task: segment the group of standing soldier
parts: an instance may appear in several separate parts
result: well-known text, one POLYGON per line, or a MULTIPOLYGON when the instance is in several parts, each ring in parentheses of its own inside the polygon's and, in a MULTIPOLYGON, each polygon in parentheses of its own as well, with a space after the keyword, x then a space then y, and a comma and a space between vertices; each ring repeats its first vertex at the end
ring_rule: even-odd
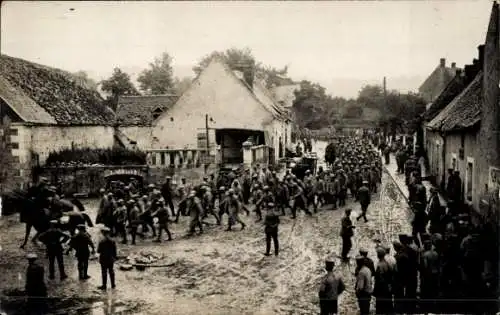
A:
MULTIPOLYGON (((427 201, 426 188, 422 183, 421 174, 416 157, 404 148, 401 143, 395 143, 396 150, 401 155, 401 150, 408 157, 404 162, 398 161, 398 173, 405 175, 409 193, 409 203, 413 212, 412 235, 399 234, 399 239, 393 242, 394 256, 390 254, 390 247, 386 244, 376 244, 376 249, 378 261, 375 265, 366 255, 366 250, 360 250, 360 255, 356 259, 356 279, 355 290, 361 314, 368 314, 372 296, 376 301, 376 314, 455 313, 481 314, 491 312, 498 306, 486 302, 495 301, 494 280, 484 267, 485 262, 482 245, 484 242, 479 229, 471 224, 469 215, 464 210, 468 207, 461 207, 459 193, 451 194, 446 208, 442 206, 437 189, 432 186, 430 199, 427 201)), ((322 281, 320 289, 320 298, 322 302, 322 314, 336 314, 338 295, 344 291, 345 286, 341 277, 333 272, 334 259, 329 259, 326 263, 327 274, 322 281)), ((346 208, 342 223, 341 236, 344 242, 342 257, 346 260, 348 250, 354 227, 350 218, 351 210, 346 208)), ((458 191, 459 181, 459 174, 450 170, 447 191, 458 191)), ((380 149, 384 155, 385 146, 380 149)))

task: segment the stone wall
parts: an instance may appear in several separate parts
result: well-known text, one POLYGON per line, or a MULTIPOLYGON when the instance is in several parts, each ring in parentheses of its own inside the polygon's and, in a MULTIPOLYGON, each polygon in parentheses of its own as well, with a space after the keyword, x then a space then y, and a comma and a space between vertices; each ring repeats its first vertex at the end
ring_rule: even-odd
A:
MULTIPOLYGON (((500 114, 499 93, 500 71, 500 51, 499 42, 500 30, 499 11, 498 4, 494 2, 486 38, 484 53, 483 104, 482 110, 480 135, 479 139, 480 143, 480 150, 478 153, 478 169, 479 175, 478 182, 482 185, 490 182, 490 171, 491 167, 500 168, 500 114)), ((494 187, 487 187, 491 192, 494 187)))

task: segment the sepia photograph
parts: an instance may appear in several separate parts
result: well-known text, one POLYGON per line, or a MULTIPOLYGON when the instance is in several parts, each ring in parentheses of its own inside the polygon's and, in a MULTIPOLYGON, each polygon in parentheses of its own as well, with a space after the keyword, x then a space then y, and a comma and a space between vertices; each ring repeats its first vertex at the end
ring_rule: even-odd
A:
POLYGON ((500 16, 500 0, 332 1, 21 1, 0 1, 0 315, 244 315, 499 314, 500 310, 500 16))

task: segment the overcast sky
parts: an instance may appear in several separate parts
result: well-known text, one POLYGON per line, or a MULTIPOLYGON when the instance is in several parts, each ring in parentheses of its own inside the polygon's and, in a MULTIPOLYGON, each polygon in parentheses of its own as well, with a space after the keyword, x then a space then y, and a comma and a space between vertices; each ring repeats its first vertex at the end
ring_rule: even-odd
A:
POLYGON ((363 84, 383 81, 382 76, 388 76, 388 88, 415 89, 438 64, 441 57, 445 57, 448 63, 455 61, 460 68, 477 56, 477 46, 483 43, 492 3, 486 0, 456 1, 295 2, 56 2, 2 2, 1 19, 1 53, 72 71, 85 70, 95 79, 106 78, 117 65, 135 76, 155 57, 166 51, 173 56, 175 76, 192 76, 191 67, 204 55, 214 50, 221 50, 232 47, 250 47, 259 61, 278 67, 289 64, 290 74, 296 80, 307 79, 321 83, 334 95, 353 97, 363 84))

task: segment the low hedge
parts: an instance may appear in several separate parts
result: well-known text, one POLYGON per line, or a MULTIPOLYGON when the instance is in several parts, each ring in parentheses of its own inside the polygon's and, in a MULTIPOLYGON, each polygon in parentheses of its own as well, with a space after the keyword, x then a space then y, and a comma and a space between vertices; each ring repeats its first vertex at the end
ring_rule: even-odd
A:
POLYGON ((136 150, 131 150, 123 148, 101 149, 79 148, 77 149, 66 149, 59 151, 50 153, 46 161, 46 166, 55 166, 63 164, 78 164, 91 165, 95 164, 108 165, 142 165, 146 164, 146 153, 136 150))

